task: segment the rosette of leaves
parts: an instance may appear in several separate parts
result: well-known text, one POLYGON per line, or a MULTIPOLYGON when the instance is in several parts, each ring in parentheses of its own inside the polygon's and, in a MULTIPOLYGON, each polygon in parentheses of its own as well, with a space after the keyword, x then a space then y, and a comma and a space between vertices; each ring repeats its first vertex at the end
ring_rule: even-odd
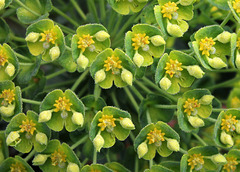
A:
POLYGON ((84 121, 84 106, 82 102, 76 95, 73 91, 69 90, 69 89, 64 92, 64 94, 62 90, 57 89, 51 92, 45 97, 40 106, 40 113, 38 121, 41 122, 46 122, 47 126, 51 129, 55 131, 61 131, 65 125, 67 132, 71 132, 82 126, 84 121))
POLYGON ((72 47, 72 55, 78 66, 78 70, 81 71, 89 67, 96 58, 97 55, 105 49, 110 47, 110 36, 107 32, 107 30, 103 25, 99 24, 86 24, 88 25, 84 25, 77 28, 77 34, 73 35, 71 47, 72 47))
POLYGON ((5 21, 5 19, 4 21, 1 17, 0 22, 0 43, 8 42, 10 35, 10 29, 8 25, 5 21))
POLYGON ((181 159, 180 171, 184 172, 201 171, 210 171, 217 170, 218 167, 219 169, 219 166, 227 162, 223 155, 219 154, 217 148, 212 146, 205 146, 203 147, 195 147, 189 150, 188 149, 188 153, 183 155, 181 159))
POLYGON ((98 171, 110 172, 114 172, 114 171, 107 167, 101 164, 93 164, 91 165, 85 165, 81 170, 81 172, 86 172, 95 171, 93 172, 98 171))
POLYGON ((131 130, 135 129, 135 127, 133 123, 132 124, 131 115, 127 112, 122 110, 115 107, 105 106, 102 111, 98 111, 92 121, 90 130, 89 134, 90 138, 93 142, 95 148, 99 153, 102 147, 103 148, 107 148, 112 147, 115 143, 115 136, 119 141, 124 141, 129 135, 131 130))
POLYGON ((4 43, 3 45, 0 45, 0 81, 11 80, 13 80, 17 74, 19 67, 18 59, 16 57, 14 52, 10 46, 8 44, 4 43))
POLYGON ((121 50, 117 48, 114 50, 110 49, 112 48, 107 48, 97 56, 95 61, 92 64, 90 68, 91 75, 94 79, 96 84, 99 84, 99 86, 105 89, 111 88, 114 80, 114 82, 115 86, 119 87, 123 87, 128 85, 132 85, 133 80, 135 73, 135 66, 131 59, 121 50))
POLYGON ((5 131, 0 131, 0 164, 6 159, 7 159, 8 156, 9 158, 9 153, 8 148, 6 142, 5 131))
POLYGON ((173 172, 173 170, 167 168, 161 165, 154 165, 150 168, 152 169, 148 169, 143 172, 160 172, 158 171, 165 172, 173 172))
POLYGON ((45 61, 53 61, 59 58, 63 53, 65 49, 65 42, 63 33, 59 26, 55 25, 53 21, 48 19, 45 19, 38 21, 28 27, 26 32, 26 36, 25 40, 27 41, 27 45, 29 50, 31 54, 35 56, 42 55, 42 59, 45 61))
POLYGON ((196 78, 202 78, 204 73, 199 66, 197 62, 193 57, 186 54, 180 51, 174 50, 173 51, 172 50, 168 56, 168 54, 164 54, 160 60, 159 60, 155 75, 155 80, 156 84, 159 84, 161 88, 165 90, 169 93, 171 94, 175 94, 179 92, 180 90, 180 86, 183 87, 190 87, 195 79, 196 78))
POLYGON ((203 67, 209 70, 218 69, 220 69, 228 66, 227 64, 227 60, 226 56, 230 56, 231 49, 230 45, 232 34, 228 32, 223 30, 220 26, 214 25, 212 26, 207 26, 200 29, 194 34, 195 41, 193 41, 191 46, 192 46, 196 55, 197 60, 200 62, 203 67))
POLYGON ((231 0, 227 1, 229 7, 234 17, 237 21, 238 22, 240 22, 240 9, 239 4, 240 6, 240 1, 238 0, 231 0))
POLYGON ((53 172, 57 171, 61 172, 70 171, 79 172, 80 170, 80 164, 79 160, 72 149, 65 143, 60 144, 59 140, 51 140, 48 145, 46 149, 42 152, 36 155, 33 160, 33 165, 38 166, 39 166, 42 171, 45 172, 53 171, 53 172))
POLYGON ((9 122, 13 116, 21 112, 22 110, 21 91, 19 86, 15 87, 14 83, 10 81, 2 81, 4 82, 0 82, 0 112, 1 116, 5 121, 9 122))
POLYGON ((203 119, 207 118, 211 115, 212 111, 212 101, 214 97, 212 96, 210 91, 205 89, 194 89, 196 90, 191 90, 184 93, 178 100, 177 109, 178 109, 177 114, 179 127, 184 131, 187 132, 191 132, 199 128, 199 127, 203 127, 205 124, 203 120, 203 119))
POLYGON ((0 10, 1 10, 8 7, 12 2, 12 0, 2 0, 0 3, 0 10))
POLYGON ((15 156, 15 158, 11 157, 8 158, 3 161, 0 165, 0 171, 4 172, 11 171, 17 171, 30 172, 34 172, 34 171, 28 163, 23 159, 19 156, 15 156))
POLYGON ((152 124, 154 123, 148 125, 143 128, 142 129, 136 138, 134 142, 134 147, 138 154, 138 157, 146 160, 150 160, 154 158, 157 150, 159 155, 163 157, 167 157, 172 154, 173 151, 179 151, 180 147, 179 145, 180 139, 179 135, 167 124, 163 122, 160 121, 155 124, 152 124))
POLYGON ((143 7, 147 4, 148 0, 108 0, 108 2, 113 9, 117 12, 123 15, 127 15, 131 12, 135 13, 138 12, 143 9, 143 7))
POLYGON ((18 151, 23 153, 27 153, 31 151, 32 147, 33 145, 35 150, 38 152, 43 151, 46 147, 48 143, 48 141, 50 137, 50 130, 47 126, 47 125, 42 123, 38 123, 38 116, 35 112, 31 111, 27 111, 27 116, 23 113, 21 113, 12 118, 6 129, 6 133, 7 137, 6 141, 9 146, 13 146, 18 151))
POLYGON ((193 0, 187 0, 189 1, 183 0, 158 0, 159 4, 154 7, 154 11, 157 22, 161 29, 164 34, 165 35, 169 34, 170 36, 177 37, 182 37, 184 33, 188 30, 189 26, 187 22, 193 18, 193 0))
POLYGON ((237 141, 240 134, 240 110, 234 109, 229 109, 231 110, 223 111, 219 114, 219 115, 215 124, 214 131, 214 139, 216 144, 221 147, 226 148, 234 146, 237 144, 237 141))
POLYGON ((234 88, 233 91, 232 89, 227 100, 227 107, 230 108, 240 108, 240 88, 236 88, 238 87, 234 88))
POLYGON ((156 27, 148 24, 138 24, 132 27, 132 31, 128 31, 126 34, 125 39, 125 48, 126 52, 133 61, 138 67, 144 66, 145 67, 150 65, 154 62, 152 56, 156 58, 160 58, 164 52, 166 43, 162 36, 162 34, 160 30, 156 27))
POLYGON ((240 150, 236 149, 232 149, 226 154, 225 155, 227 161, 228 162, 224 164, 222 168, 223 171, 239 171, 240 169, 240 162, 239 164, 240 158, 240 150))
POLYGON ((33 23, 41 19, 47 18, 49 14, 48 11, 49 13, 52 9, 52 5, 51 0, 18 0, 15 2, 21 6, 17 9, 17 16, 20 22, 27 24, 33 23))

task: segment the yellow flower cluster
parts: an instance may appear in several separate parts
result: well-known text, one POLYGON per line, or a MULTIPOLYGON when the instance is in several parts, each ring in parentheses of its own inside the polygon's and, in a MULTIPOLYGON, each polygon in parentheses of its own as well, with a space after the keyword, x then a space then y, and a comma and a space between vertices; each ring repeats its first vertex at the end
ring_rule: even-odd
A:
POLYGON ((171 20, 174 13, 176 13, 179 8, 178 8, 176 3, 174 2, 169 2, 165 4, 160 8, 162 8, 161 13, 164 15, 162 16, 171 20))
POLYGON ((197 99, 193 98, 192 99, 188 98, 186 102, 185 100, 185 103, 183 107, 184 107, 184 112, 188 114, 190 117, 191 113, 196 109, 194 108, 199 108, 200 106, 200 104, 197 99))
POLYGON ((147 135, 147 139, 149 140, 149 144, 158 143, 162 141, 165 141, 164 137, 165 133, 164 133, 160 130, 159 130, 156 128, 153 129, 155 130, 151 130, 147 135))
POLYGON ((166 63, 166 67, 163 69, 165 69, 167 74, 169 74, 171 78, 176 74, 179 75, 182 70, 183 70, 181 66, 182 66, 182 63, 178 62, 177 58, 176 60, 174 60, 170 59, 170 61, 166 63))
POLYGON ((79 36, 78 47, 79 48, 82 50, 82 54, 86 49, 86 48, 95 43, 93 39, 92 40, 93 36, 90 36, 90 34, 85 35, 83 34, 80 38, 79 36))
POLYGON ((53 105, 57 108, 54 109, 54 112, 62 111, 66 110, 67 111, 71 111, 70 107, 72 106, 72 102, 71 104, 69 99, 67 99, 64 95, 63 97, 59 97, 59 99, 57 100, 55 100, 55 104, 53 105))

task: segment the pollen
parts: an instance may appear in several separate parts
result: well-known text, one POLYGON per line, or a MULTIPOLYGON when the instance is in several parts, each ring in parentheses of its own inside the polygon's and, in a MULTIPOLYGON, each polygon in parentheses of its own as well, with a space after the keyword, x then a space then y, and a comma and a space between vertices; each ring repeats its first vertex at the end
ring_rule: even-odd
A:
POLYGON ((211 37, 209 38, 207 37, 203 39, 202 38, 199 44, 200 46, 199 50, 202 51, 202 55, 210 56, 209 50, 210 51, 212 48, 214 44, 215 46, 215 43, 211 37))
POLYGON ((237 41, 237 45, 235 46, 239 49, 237 50, 240 50, 240 36, 237 41))
POLYGON ((22 164, 18 162, 11 164, 10 168, 10 172, 27 172, 27 171, 23 165, 24 164, 22 164))
POLYGON ((236 12, 239 13, 240 13, 240 0, 236 0, 232 2, 233 4, 233 10, 234 8, 236 12))
POLYGON ((68 100, 65 96, 63 97, 59 97, 57 101, 56 99, 55 102, 54 106, 55 106, 54 112, 62 111, 66 110, 67 111, 71 111, 70 107, 72 106, 72 102, 71 104, 69 98, 68 100))
POLYGON ((167 74, 169 74, 171 78, 176 74, 176 78, 177 77, 181 74, 182 69, 183 70, 181 66, 182 66, 182 62, 181 64, 177 59, 175 60, 170 59, 170 61, 166 63, 166 67, 163 69, 165 69, 167 74))
POLYGON ((162 8, 161 13, 164 15, 162 16, 171 20, 174 13, 176 13, 179 8, 178 8, 176 3, 174 2, 169 2, 165 4, 160 8, 162 8))
POLYGON ((93 39, 92 38, 94 37, 89 35, 91 34, 86 34, 88 35, 82 35, 80 38, 79 36, 78 47, 79 48, 82 50, 83 53, 86 49, 86 48, 95 43, 93 39))
POLYGON ((137 50, 141 47, 143 48, 150 43, 149 40, 149 36, 145 36, 147 35, 144 33, 143 34, 139 33, 137 35, 136 33, 132 39, 133 42, 132 45, 133 46, 135 50, 137 50))
POLYGON ((22 121, 22 125, 18 126, 20 127, 20 132, 23 132, 21 133, 26 132, 29 134, 33 135, 33 134, 36 129, 36 126, 35 128, 36 124, 31 120, 27 119, 24 121, 22 121))
POLYGON ((231 131, 231 132, 235 130, 236 129, 235 125, 237 124, 238 120, 236 120, 236 116, 232 116, 232 114, 228 115, 225 115, 225 117, 226 118, 222 119, 221 127, 222 125, 221 130, 224 130, 228 132, 231 131))
POLYGON ((147 135, 147 139, 149 140, 149 144, 157 143, 158 144, 162 142, 163 141, 165 141, 164 137, 165 133, 164 133, 160 130, 159 130, 156 128, 153 129, 155 130, 151 130, 147 135))
POLYGON ((231 157, 227 157, 226 160, 227 158, 227 162, 223 167, 223 169, 227 171, 228 172, 235 172, 236 168, 236 166, 240 163, 237 162, 237 158, 231 157))
POLYGON ((194 113, 195 108, 199 108, 200 106, 200 104, 197 99, 193 98, 192 99, 188 98, 186 102, 185 100, 185 103, 183 107, 184 107, 184 112, 188 114, 189 117, 192 113, 193 111, 194 113))
POLYGON ((112 74, 117 74, 121 71, 119 69, 123 68, 122 67, 121 62, 122 64, 122 61, 118 59, 120 58, 115 56, 113 54, 112 56, 107 58, 108 59, 104 61, 105 65, 104 63, 105 71, 109 71, 112 70, 112 74))
POLYGON ((197 168, 196 171, 197 169, 200 170, 201 169, 204 163, 203 156, 202 157, 201 153, 197 154, 193 154, 189 156, 191 157, 188 159, 188 165, 191 166, 191 170, 192 170, 196 167, 197 168))
POLYGON ((6 65, 4 64, 8 62, 8 58, 5 52, 1 49, 0 52, 0 67, 6 65))
POLYGON ((54 166, 56 166, 60 164, 61 166, 61 164, 66 162, 66 157, 68 156, 64 153, 65 152, 60 149, 56 150, 55 149, 54 153, 51 154, 51 159, 53 167, 54 166))
POLYGON ((234 108, 239 108, 240 106, 240 99, 237 97, 233 97, 231 101, 231 107, 234 108))
POLYGON ((41 37, 40 42, 42 42, 47 41, 45 42, 55 44, 55 42, 57 38, 56 34, 53 29, 49 29, 49 30, 44 31, 44 33, 41 33, 42 39, 41 37))
POLYGON ((4 89, 0 95, 0 99, 3 98, 3 100, 1 104, 5 106, 9 105, 7 104, 12 104, 12 103, 15 99, 15 97, 14 90, 8 89, 4 89))
POLYGON ((102 131, 106 130, 104 129, 107 128, 107 131, 110 132, 114 130, 112 129, 116 126, 115 121, 117 119, 113 118, 113 115, 102 115, 102 117, 97 121, 99 121, 98 126, 99 126, 101 131, 102 131))

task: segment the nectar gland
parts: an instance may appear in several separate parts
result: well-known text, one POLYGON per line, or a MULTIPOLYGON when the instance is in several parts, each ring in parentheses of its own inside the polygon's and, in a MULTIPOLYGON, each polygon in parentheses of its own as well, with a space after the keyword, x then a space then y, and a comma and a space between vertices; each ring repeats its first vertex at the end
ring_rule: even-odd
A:
POLYGON ((195 108, 199 108, 200 106, 200 104, 197 99, 193 98, 192 99, 188 98, 186 102, 185 100, 185 103, 183 107, 184 107, 184 112, 188 114, 189 117, 192 113, 193 112, 195 111, 195 108))
POLYGON ((144 49, 142 50, 148 50, 149 46, 147 45, 150 43, 149 40, 149 36, 145 36, 147 35, 144 33, 143 34, 139 33, 138 34, 134 34, 134 37, 132 39, 133 42, 132 45, 136 51, 137 50, 141 47, 144 49))
POLYGON ((15 95, 13 90, 7 89, 9 90, 5 89, 4 89, 0 95, 0 99, 3 98, 3 100, 1 104, 1 105, 6 106, 10 104, 12 104, 12 103, 15 99, 15 95))
POLYGON ((188 159, 188 165, 191 166, 191 170, 193 170, 195 167, 195 170, 200 170, 202 167, 204 163, 203 156, 202 157, 201 153, 197 154, 193 154, 189 156, 191 157, 188 159))
POLYGON ((240 106, 240 99, 237 97, 233 97, 231 101, 231 107, 234 108, 239 108, 240 106))
POLYGON ((176 3, 174 2, 169 2, 165 4, 160 8, 162 8, 161 13, 164 15, 162 16, 171 20, 172 19, 174 14, 176 13, 179 8, 178 8, 176 3))
POLYGON ((240 13, 240 0, 235 0, 231 2, 233 3, 233 10, 234 8, 236 12, 239 13, 240 13))
POLYGON ((42 39, 41 37, 40 42, 43 42, 55 44, 55 42, 57 38, 56 34, 53 29, 49 29, 49 30, 44 31, 44 33, 41 33, 42 39))
POLYGON ((64 95, 63 97, 59 97, 58 100, 55 100, 55 104, 52 106, 55 106, 54 112, 63 111, 67 110, 65 111, 71 111, 70 107, 72 106, 72 102, 71 104, 69 99, 67 99, 64 95))
POLYGON ((8 62, 8 58, 6 54, 3 50, 2 48, 0 51, 0 67, 3 67, 5 64, 6 63, 8 62))
POLYGON ((104 63, 105 71, 109 71, 112 70, 112 74, 118 74, 120 73, 120 69, 122 69, 122 64, 121 66, 122 61, 118 59, 120 58, 118 57, 117 57, 113 55, 112 56, 107 58, 108 59, 104 61, 105 65, 104 63))
POLYGON ((27 171, 23 165, 24 164, 22 164, 18 162, 11 164, 10 168, 10 172, 27 172, 27 171))
POLYGON ((170 61, 166 63, 166 67, 163 69, 165 69, 167 74, 169 74, 171 78, 175 75, 175 77, 177 77, 181 76, 181 71, 183 70, 181 66, 182 66, 182 63, 178 62, 177 58, 176 60, 174 60, 170 59, 170 61))
POLYGON ((151 144, 155 143, 156 146, 161 146, 162 141, 165 141, 165 137, 164 139, 165 132, 164 134, 161 130, 159 130, 156 128, 153 129, 155 130, 150 130, 150 131, 147 135, 147 140, 149 140, 149 144, 151 144))
POLYGON ((210 55, 209 51, 214 47, 212 46, 216 44, 215 43, 211 37, 210 38, 206 37, 203 39, 202 38, 199 44, 200 46, 199 50, 202 51, 202 55, 210 56, 210 55))
POLYGON ((27 134, 32 136, 35 130, 36 130, 36 126, 35 128, 36 124, 31 120, 27 119, 24 121, 22 121, 22 125, 19 126, 20 130, 21 133, 26 132, 27 132, 27 134))
POLYGON ((113 115, 102 115, 102 117, 97 121, 99 121, 98 126, 99 126, 101 131, 104 131, 106 127, 106 131, 108 132, 112 132, 115 126, 116 126, 115 121, 117 119, 113 118, 113 115))
POLYGON ((78 47, 79 48, 82 50, 82 54, 86 49, 87 48, 91 46, 91 45, 95 43, 93 39, 92 40, 93 36, 89 36, 91 35, 89 34, 86 35, 82 35, 80 38, 79 36, 78 47))
POLYGON ((236 166, 240 163, 237 162, 237 158, 233 157, 227 157, 226 160, 227 158, 227 162, 223 167, 223 169, 227 171, 228 172, 235 172, 236 168, 236 166))
POLYGON ((221 127, 222 125, 221 130, 226 130, 224 131, 230 132, 228 131, 233 132, 236 128, 235 126, 238 122, 238 120, 236 120, 236 116, 232 116, 232 114, 229 115, 225 115, 225 117, 226 118, 222 119, 221 127))
POLYGON ((55 150, 54 153, 51 154, 51 158, 52 164, 53 166, 57 166, 58 165, 60 167, 64 167, 66 160, 67 155, 62 150, 58 148, 58 150, 55 150))

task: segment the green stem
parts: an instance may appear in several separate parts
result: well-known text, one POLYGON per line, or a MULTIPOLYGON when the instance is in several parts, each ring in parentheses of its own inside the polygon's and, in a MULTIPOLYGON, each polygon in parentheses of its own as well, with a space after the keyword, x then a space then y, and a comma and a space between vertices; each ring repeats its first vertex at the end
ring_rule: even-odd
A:
POLYGON ((72 29, 70 29, 70 28, 63 25, 59 23, 55 22, 53 23, 57 24, 62 30, 62 31, 68 34, 73 34, 76 32, 72 29))
POLYGON ((71 47, 67 46, 65 46, 67 50, 72 51, 71 47))
POLYGON ((210 117, 206 118, 205 119, 207 120, 214 123, 218 120, 215 119, 210 117))
POLYGON ((81 165, 82 167, 87 163, 89 159, 87 158, 86 158, 82 161, 81 165))
POLYGON ((101 89, 99 85, 97 84, 95 84, 94 91, 94 96, 96 101, 100 96, 101 94, 101 89))
POLYGON ((36 152, 37 151, 33 150, 23 159, 27 162, 28 161, 35 155, 36 152))
POLYGON ((148 124, 151 124, 152 122, 151 117, 148 109, 146 112, 146 115, 148 124))
POLYGON ((84 21, 88 18, 86 16, 78 4, 75 0, 71 0, 72 5, 73 5, 78 13, 83 19, 84 21))
POLYGON ((76 81, 72 87, 71 90, 74 91, 75 91, 78 86, 82 81, 83 80, 84 80, 89 71, 90 70, 85 70, 76 81))
POLYGON ((88 139, 88 135, 87 135, 83 137, 71 146, 72 151, 74 149, 83 143, 88 139))
POLYGON ((139 160, 137 155, 136 154, 135 161, 135 172, 139 172, 139 160))
POLYGON ((33 14, 39 17, 41 16, 41 14, 37 13, 33 10, 29 8, 19 0, 15 0, 15 1, 18 5, 22 7, 33 14))
POLYGON ((106 17, 106 13, 105 4, 105 0, 100 0, 99 4, 100 2, 100 11, 101 17, 101 21, 104 21, 106 17))
POLYGON ((177 105, 155 105, 154 107, 156 108, 165 109, 177 109, 177 105))
POLYGON ((185 150, 181 148, 180 149, 179 151, 184 154, 188 154, 189 153, 185 150))
POLYGON ((14 52, 17 57, 23 60, 30 61, 32 60, 30 59, 29 58, 22 55, 16 52, 14 52))
POLYGON ((139 81, 135 80, 135 83, 140 87, 147 93, 149 94, 153 92, 149 89, 143 84, 139 81))
POLYGON ((149 169, 151 169, 153 165, 153 160, 151 160, 153 159, 149 160, 149 169))
POLYGON ((37 0, 37 4, 39 9, 43 8, 42 7, 41 2, 40 4, 40 0, 37 0))
POLYGON ((228 109, 222 108, 214 108, 213 107, 212 112, 220 112, 228 109))
POLYGON ((94 1, 95 0, 88 0, 87 2, 89 7, 89 11, 91 11, 91 13, 92 13, 94 17, 96 22, 99 23, 99 20, 96 7, 94 1))
POLYGON ((217 84, 213 85, 214 86, 207 87, 207 89, 212 90, 213 90, 217 88, 225 87, 229 86, 234 83, 240 80, 240 76, 236 77, 227 81, 217 84))
POLYGON ((75 79, 71 79, 71 80, 60 82, 55 84, 47 85, 45 88, 46 90, 54 88, 58 88, 62 86, 68 85, 73 83, 77 80, 75 79))
POLYGON ((199 137, 196 133, 192 133, 193 136, 199 141, 200 141, 203 146, 208 146, 203 139, 199 137))
POLYGON ((112 92, 111 91, 111 96, 114 106, 119 107, 120 107, 116 97, 116 93, 112 92))
POLYGON ((84 86, 83 87, 78 93, 78 96, 81 97, 82 97, 84 93, 88 90, 88 85, 87 84, 84 86))
POLYGON ((109 150, 108 148, 106 155, 107 162, 110 163, 111 162, 109 154, 109 150))
POLYGON ((233 69, 227 69, 213 70, 208 72, 213 72, 224 73, 233 72, 237 72, 240 70, 236 69, 232 68, 233 69))
POLYGON ((10 37, 12 40, 19 42, 24 42, 25 43, 26 42, 24 38, 15 36, 16 35, 11 34, 10 37))
POLYGON ((123 88, 127 95, 134 107, 136 111, 137 113, 139 109, 138 104, 134 98, 132 94, 127 87, 123 87, 123 88))
POLYGON ((41 102, 27 99, 23 98, 22 97, 22 102, 30 104, 39 105, 41 104, 41 102))
POLYGON ((48 80, 53 78, 66 72, 66 69, 62 69, 58 71, 46 76, 47 81, 48 80))
POLYGON ((130 131, 130 137, 133 143, 135 141, 135 137, 132 131, 130 131))
POLYGON ((93 164, 96 164, 97 162, 97 151, 94 147, 93 158, 93 164))
POLYGON ((115 23, 114 20, 116 19, 117 13, 113 10, 111 10, 110 19, 109 19, 107 28, 109 31, 114 29, 113 28, 113 27, 115 23))
POLYGON ((138 90, 133 86, 130 87, 130 88, 139 99, 141 102, 144 98, 138 90))
POLYGON ((22 92, 28 91, 26 90, 33 88, 31 87, 35 86, 35 84, 32 84, 22 89, 22 92))
POLYGON ((230 10, 228 14, 222 23, 219 25, 222 27, 224 27, 232 16, 232 12, 230 10))
POLYGON ((116 23, 114 28, 111 34, 113 37, 114 37, 117 32, 122 21, 123 16, 122 15, 118 15, 118 18, 117 23, 116 23))

